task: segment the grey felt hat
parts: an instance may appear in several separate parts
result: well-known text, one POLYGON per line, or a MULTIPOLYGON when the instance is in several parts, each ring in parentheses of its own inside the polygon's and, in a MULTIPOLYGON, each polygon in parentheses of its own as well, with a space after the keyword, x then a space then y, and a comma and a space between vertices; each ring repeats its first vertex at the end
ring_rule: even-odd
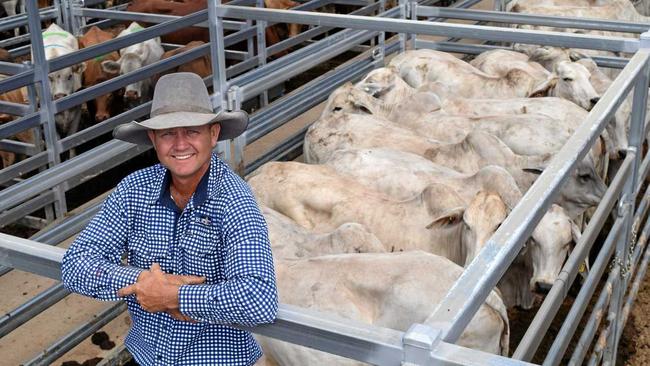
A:
POLYGON ((132 143, 144 145, 152 145, 146 131, 153 129, 164 129, 182 127, 199 126, 218 122, 221 126, 218 140, 234 139, 246 130, 248 123, 248 114, 242 111, 231 112, 225 111, 214 114, 208 92, 203 81, 197 74, 183 72, 165 75, 160 78, 155 88, 150 115, 149 119, 142 122, 131 122, 116 127, 112 133, 115 138, 132 143))

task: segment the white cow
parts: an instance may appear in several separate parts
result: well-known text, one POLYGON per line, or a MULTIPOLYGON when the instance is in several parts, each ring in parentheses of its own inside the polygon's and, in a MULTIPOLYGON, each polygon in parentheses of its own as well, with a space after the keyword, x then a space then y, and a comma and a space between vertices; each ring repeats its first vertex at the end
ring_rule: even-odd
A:
MULTIPOLYGON (((545 78, 540 77, 539 70, 532 73, 520 68, 510 68, 506 74, 495 76, 486 73, 461 60, 443 52, 425 49, 403 52, 391 60, 390 64, 409 85, 416 88, 428 87, 432 83, 438 83, 458 97, 475 98, 510 98, 540 96, 568 96, 573 101, 582 106, 591 106, 591 99, 598 97, 593 94, 593 86, 589 90, 589 85, 583 85, 569 77, 559 77, 555 74, 550 74, 545 78)), ((561 72, 571 72, 571 65, 568 65, 561 72)), ((439 87, 432 90, 439 93, 439 87)))
POLYGON ((555 64, 553 70, 556 77, 551 77, 552 74, 547 71, 542 65, 534 61, 529 60, 528 56, 522 53, 506 50, 498 49, 485 52, 477 56, 470 64, 479 69, 491 75, 500 76, 506 75, 510 70, 517 69, 525 70, 532 75, 536 75, 540 79, 549 79, 549 83, 553 85, 552 90, 549 95, 565 99, 573 102, 585 109, 590 110, 598 102, 601 94, 596 91, 590 81, 590 71, 581 64, 568 61, 562 61, 555 64))
POLYGON ((387 252, 406 250, 423 250, 445 256, 460 264, 464 263, 464 250, 460 245, 460 237, 462 226, 462 217, 466 203, 452 188, 439 184, 430 185, 419 195, 408 200, 398 202, 351 179, 339 175, 331 167, 290 162, 279 163, 274 162, 263 165, 247 179, 258 201, 292 219, 301 226, 317 233, 331 232, 344 223, 355 222, 362 224, 378 237, 387 252))
MULTIPOLYGON (((25 13, 25 5, 24 0, 0 0, 0 2, 6 13, 6 16, 13 16, 17 14, 16 9, 19 8, 18 13, 25 13)), ((18 28, 14 28, 14 35, 17 37, 20 33, 18 28)))
MULTIPOLYGON (((161 45, 161 40, 159 36, 124 48, 120 50, 120 58, 116 61, 108 60, 102 61, 102 68, 106 73, 123 75, 134 71, 158 61, 162 57, 164 50, 161 45)), ((150 98, 151 80, 149 77, 126 86, 124 98, 131 104, 146 101, 150 98)), ((117 37, 122 37, 144 29, 138 23, 132 22, 129 27, 123 30, 117 37)))
POLYGON ((315 234, 300 226, 291 219, 268 207, 261 205, 261 210, 268 225, 269 237, 272 247, 274 258, 306 258, 330 254, 355 253, 385 252, 385 250, 378 238, 370 232, 362 225, 355 223, 345 223, 332 232, 324 234, 315 234))
MULTIPOLYGON (((85 69, 85 63, 81 63, 52 72, 48 75, 51 94, 55 100, 57 100, 70 95, 81 88, 82 84, 81 82, 82 74, 85 69)), ((79 50, 77 40, 72 34, 67 32, 53 22, 42 34, 46 59, 50 60, 79 50)), ((56 114, 55 119, 58 132, 61 136, 65 136, 73 134, 78 131, 81 117, 81 106, 77 106, 56 114)), ((74 155, 74 151, 71 151, 71 155, 74 155)))
MULTIPOLYGON (((433 326, 431 316, 437 305, 462 273, 462 268, 442 257, 422 252, 335 255, 302 260, 276 262, 280 302, 302 307, 311 310, 328 313, 344 321, 348 319, 394 329, 405 331, 415 322, 433 326)), ((489 295, 459 339, 458 344, 466 347, 506 356, 509 348, 509 328, 506 309, 497 293, 493 291, 489 295)), ((361 363, 302 347, 268 338, 261 337, 261 344, 269 361, 277 365, 360 365, 361 363)))
MULTIPOLYGON (((442 183, 456 188, 457 192, 468 201, 480 190, 496 191, 512 208, 519 198, 519 193, 513 196, 508 188, 514 182, 523 191, 528 189, 549 161, 551 156, 528 158, 516 155, 494 136, 479 132, 474 132, 467 137, 464 143, 433 149, 424 154, 430 159, 406 152, 380 148, 340 150, 334 152, 325 164, 332 167, 340 174, 354 177, 357 181, 377 189, 396 199, 407 199, 422 191, 430 183, 442 183), (463 173, 452 169, 459 167, 465 169, 463 173), (490 164, 495 162, 499 167, 490 164)), ((575 216, 587 209, 596 206, 607 188, 590 165, 581 162, 563 187, 556 203, 575 216)))
POLYGON ((441 142, 425 138, 420 134, 411 130, 400 127, 391 121, 380 119, 370 115, 342 113, 338 112, 320 119, 310 126, 305 136, 303 149, 305 161, 314 164, 326 161, 331 153, 339 149, 356 148, 369 148, 381 146, 421 155, 429 149, 440 146, 441 142))

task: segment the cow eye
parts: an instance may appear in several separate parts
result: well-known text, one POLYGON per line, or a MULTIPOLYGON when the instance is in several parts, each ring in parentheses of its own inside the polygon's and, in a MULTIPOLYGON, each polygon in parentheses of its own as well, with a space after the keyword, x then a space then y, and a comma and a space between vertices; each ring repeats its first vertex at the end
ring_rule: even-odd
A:
POLYGON ((70 80, 72 79, 72 74, 69 74, 67 79, 70 80))
POLYGON ((563 78, 563 81, 568 82, 574 81, 573 80, 573 78, 567 77, 563 78))
POLYGON ((582 174, 578 175, 578 177, 581 182, 585 182, 589 180, 591 178, 590 174, 582 174))

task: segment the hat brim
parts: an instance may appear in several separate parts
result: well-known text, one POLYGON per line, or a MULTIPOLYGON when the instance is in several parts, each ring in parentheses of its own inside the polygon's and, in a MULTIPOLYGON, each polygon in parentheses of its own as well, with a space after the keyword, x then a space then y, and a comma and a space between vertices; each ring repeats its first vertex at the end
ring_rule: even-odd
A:
POLYGON ((186 112, 181 111, 162 114, 141 122, 131 122, 116 127, 113 132, 114 138, 139 145, 152 145, 151 141, 148 136, 147 131, 181 127, 185 127, 200 126, 213 123, 220 123, 221 127, 218 139, 218 141, 236 138, 246 130, 248 123, 248 115, 242 111, 233 111, 235 112, 222 111, 216 114, 208 113, 186 112))

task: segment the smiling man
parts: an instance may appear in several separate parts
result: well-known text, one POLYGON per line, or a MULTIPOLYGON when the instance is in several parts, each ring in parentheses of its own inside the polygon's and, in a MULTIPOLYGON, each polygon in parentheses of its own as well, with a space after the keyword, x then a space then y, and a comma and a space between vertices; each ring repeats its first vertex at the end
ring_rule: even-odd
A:
POLYGON ((65 254, 62 265, 63 284, 71 291, 99 299, 112 301, 125 299, 133 322, 125 343, 139 365, 252 365, 261 355, 261 350, 250 333, 231 325, 252 326, 273 321, 277 312, 277 291, 267 228, 263 217, 248 186, 212 152, 218 141, 237 137, 247 128, 248 116, 243 112, 221 112, 214 115, 208 93, 201 78, 191 72, 164 75, 156 86, 149 120, 121 125, 113 132, 116 138, 137 144, 151 144, 155 148, 160 164, 136 172, 126 177, 106 200, 102 209, 78 237, 65 254))

